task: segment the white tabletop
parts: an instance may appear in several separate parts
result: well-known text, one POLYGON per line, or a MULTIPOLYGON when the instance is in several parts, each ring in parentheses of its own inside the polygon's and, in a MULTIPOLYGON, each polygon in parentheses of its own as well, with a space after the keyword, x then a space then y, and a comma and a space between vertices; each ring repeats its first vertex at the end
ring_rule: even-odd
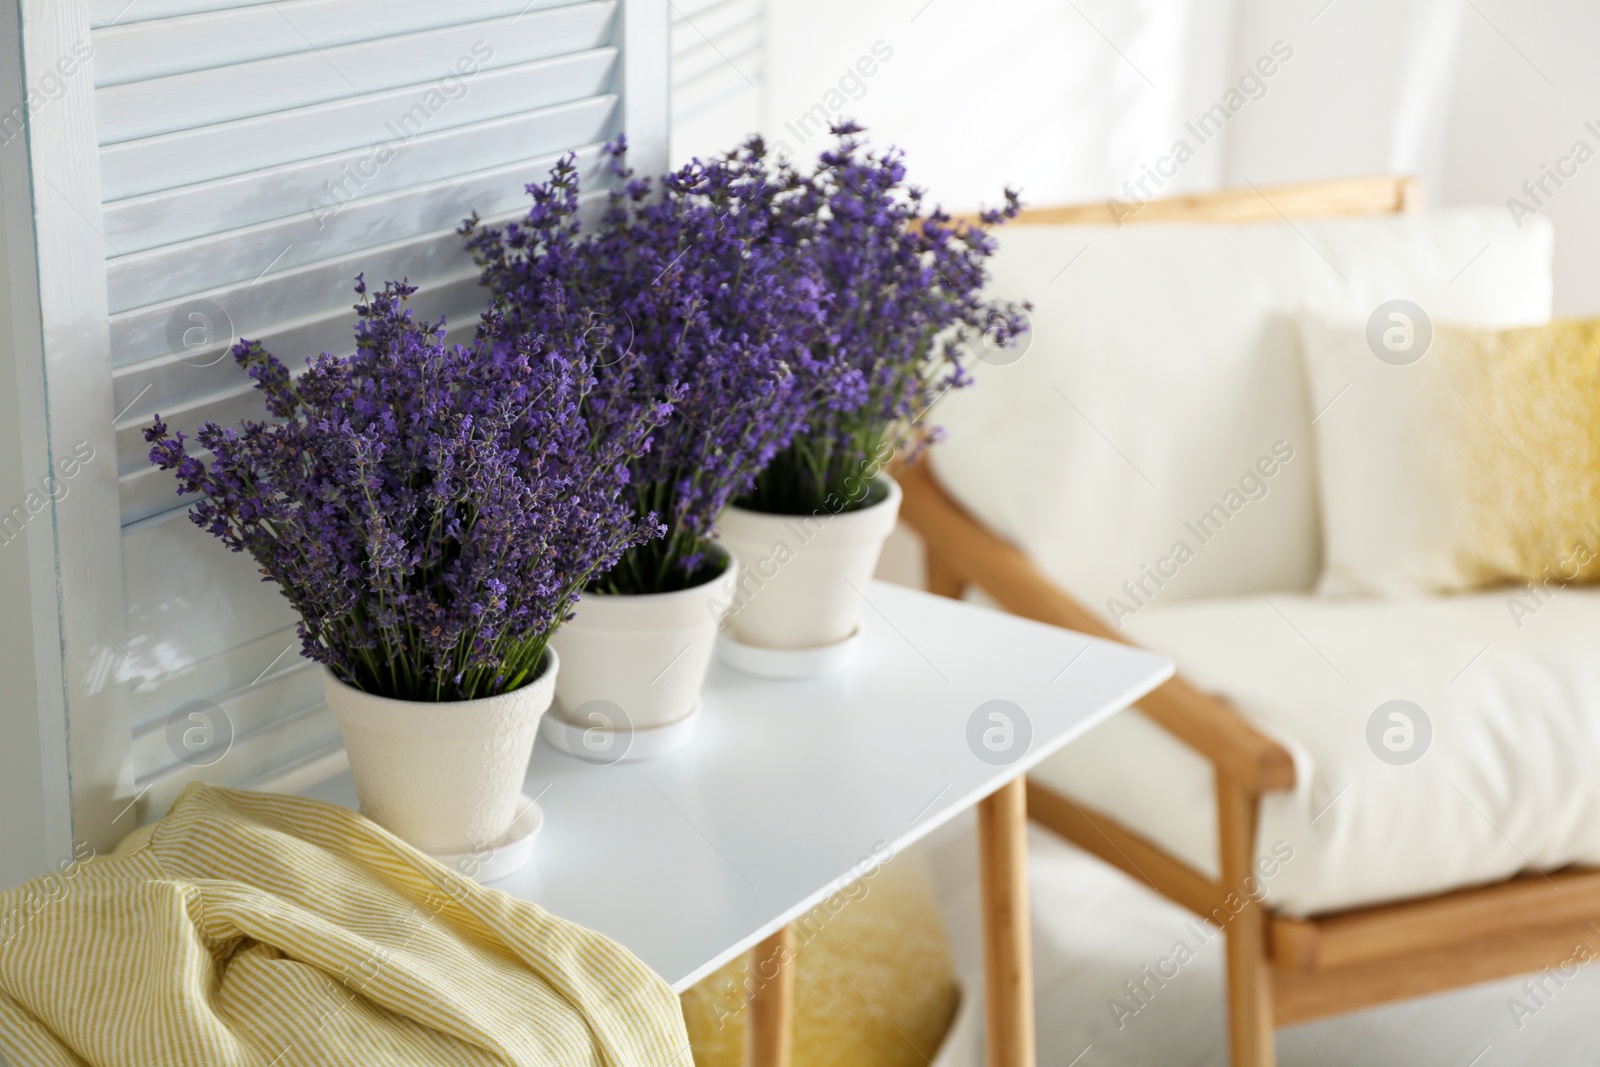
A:
MULTIPOLYGON (((825 677, 796 681, 764 680, 713 664, 696 734, 688 748, 654 761, 596 766, 538 744, 525 791, 537 797, 546 819, 529 866, 493 885, 619 941, 680 992, 839 890, 862 865, 886 859, 1169 678, 1174 665, 1162 656, 896 586, 876 582, 867 588, 861 653, 853 663, 825 677)), ((306 792, 354 807, 354 786, 347 772, 306 792)))

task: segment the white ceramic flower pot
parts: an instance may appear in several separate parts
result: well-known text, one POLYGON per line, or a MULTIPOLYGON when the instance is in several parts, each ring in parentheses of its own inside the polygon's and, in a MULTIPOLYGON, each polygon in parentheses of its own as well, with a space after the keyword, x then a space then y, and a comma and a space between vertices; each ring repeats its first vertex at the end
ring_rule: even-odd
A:
MULTIPOLYGON (((562 625, 550 642, 561 654, 562 671, 556 687, 557 710, 546 728, 548 738, 561 744, 551 733, 557 719, 580 729, 594 728, 625 733, 658 730, 686 721, 697 709, 723 613, 731 601, 739 564, 730 556, 722 573, 701 585, 670 593, 638 595, 583 594, 572 618, 562 625)), ((633 758, 657 754, 666 749, 643 745, 633 758)), ((611 753, 617 759, 628 758, 631 741, 611 753)))
POLYGON ((874 484, 882 487, 882 499, 860 510, 795 516, 773 515, 730 506, 719 519, 717 541, 730 549, 741 564, 742 573, 726 625, 733 638, 742 645, 781 650, 817 649, 846 642, 859 629, 862 595, 875 570, 884 543, 896 524, 902 494, 895 480, 880 474, 874 484))
POLYGON ((358 691, 323 670, 325 701, 340 725, 362 813, 422 851, 437 855, 477 853, 499 845, 522 807, 522 788, 540 720, 552 701, 560 663, 553 649, 546 649, 543 672, 534 681, 514 691, 476 700, 439 703, 396 700, 358 691))

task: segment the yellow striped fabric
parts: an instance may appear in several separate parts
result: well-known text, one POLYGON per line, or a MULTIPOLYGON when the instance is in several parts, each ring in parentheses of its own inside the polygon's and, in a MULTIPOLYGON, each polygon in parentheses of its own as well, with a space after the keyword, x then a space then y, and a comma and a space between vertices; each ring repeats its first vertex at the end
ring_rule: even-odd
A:
POLYGON ((108 857, 83 856, 61 870, 0 896, 0 1049, 15 1067, 102 1065, 106 1067, 296 1067, 300 1065, 674 1065, 692 1064, 678 1001, 664 981, 617 944, 438 864, 352 811, 303 798, 237 791, 197 784, 187 788, 165 819, 130 836, 108 857))

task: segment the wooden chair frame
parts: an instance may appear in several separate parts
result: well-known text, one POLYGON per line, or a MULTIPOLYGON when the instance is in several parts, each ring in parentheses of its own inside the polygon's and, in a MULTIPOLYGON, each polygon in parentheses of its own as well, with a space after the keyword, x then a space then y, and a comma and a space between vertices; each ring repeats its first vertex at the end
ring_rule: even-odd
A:
MULTIPOLYGON (((1274 1030, 1285 1025, 1553 966, 1572 958, 1577 944, 1600 945, 1600 870, 1574 868, 1549 875, 1523 875, 1495 885, 1302 919, 1282 915, 1238 892, 1255 864, 1258 803, 1264 793, 1292 789, 1296 774, 1290 754, 1225 702, 1177 676, 1139 702, 1141 712, 1212 763, 1216 784, 1220 879, 1212 880, 1108 815, 1081 804, 1036 780, 1027 783, 1027 816, 1200 916, 1233 915, 1225 924, 1229 1033, 1234 1067, 1271 1067, 1275 1063, 1274 1030)), ((954 598, 978 587, 1012 613, 1115 641, 1127 640, 1044 575, 1020 550, 987 530, 942 489, 924 462, 897 473, 904 492, 901 516, 925 543, 928 590, 954 598)), ((1158 221, 1270 221, 1278 218, 1401 213, 1416 207, 1418 188, 1410 178, 1374 177, 1221 192, 1145 203, 1130 214, 1126 205, 1097 204, 1026 212, 1012 223, 1112 223, 1158 221)))

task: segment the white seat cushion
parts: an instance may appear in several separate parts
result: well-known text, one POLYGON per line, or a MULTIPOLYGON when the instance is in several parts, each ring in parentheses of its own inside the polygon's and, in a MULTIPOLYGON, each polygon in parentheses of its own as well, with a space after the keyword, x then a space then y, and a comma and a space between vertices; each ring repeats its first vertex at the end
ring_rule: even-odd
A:
MULTIPOLYGON (((1600 590, 1557 588, 1541 605, 1523 590, 1398 601, 1334 600, 1287 594, 1151 605, 1126 628, 1138 642, 1173 656, 1189 680, 1224 697, 1294 755, 1298 781, 1292 792, 1269 794, 1262 803, 1258 850, 1264 857, 1285 843, 1294 853, 1266 883, 1269 902, 1289 914, 1307 915, 1496 881, 1526 870, 1550 871, 1571 863, 1600 864, 1600 590), (1405 765, 1387 763, 1368 742, 1369 719, 1380 705, 1397 698, 1415 703, 1431 721, 1432 737, 1420 759, 1405 765)), ((1036 769, 1034 776, 1136 830, 1200 871, 1217 875, 1215 808, 1210 765, 1138 713, 1125 711, 1036 769)))
MULTIPOLYGON (((1541 218, 1518 228, 1499 207, 1401 217, 1303 220, 1291 225, 1138 224, 1126 228, 1014 225, 1001 228, 989 294, 1033 301, 1032 330, 1015 362, 976 363, 974 388, 952 392, 933 413, 949 435, 930 455, 942 484, 990 528, 1017 544, 1058 584, 1119 622, 1113 599, 1136 611, 1146 602, 1248 594, 1260 590, 1310 590, 1321 569, 1310 404, 1295 318, 1301 312, 1363 324, 1380 304, 1400 296, 1424 304, 1437 321, 1502 326, 1543 322, 1551 309, 1551 233, 1541 218)), ((1004 349, 988 358, 1008 361, 1015 353, 1004 349)))

